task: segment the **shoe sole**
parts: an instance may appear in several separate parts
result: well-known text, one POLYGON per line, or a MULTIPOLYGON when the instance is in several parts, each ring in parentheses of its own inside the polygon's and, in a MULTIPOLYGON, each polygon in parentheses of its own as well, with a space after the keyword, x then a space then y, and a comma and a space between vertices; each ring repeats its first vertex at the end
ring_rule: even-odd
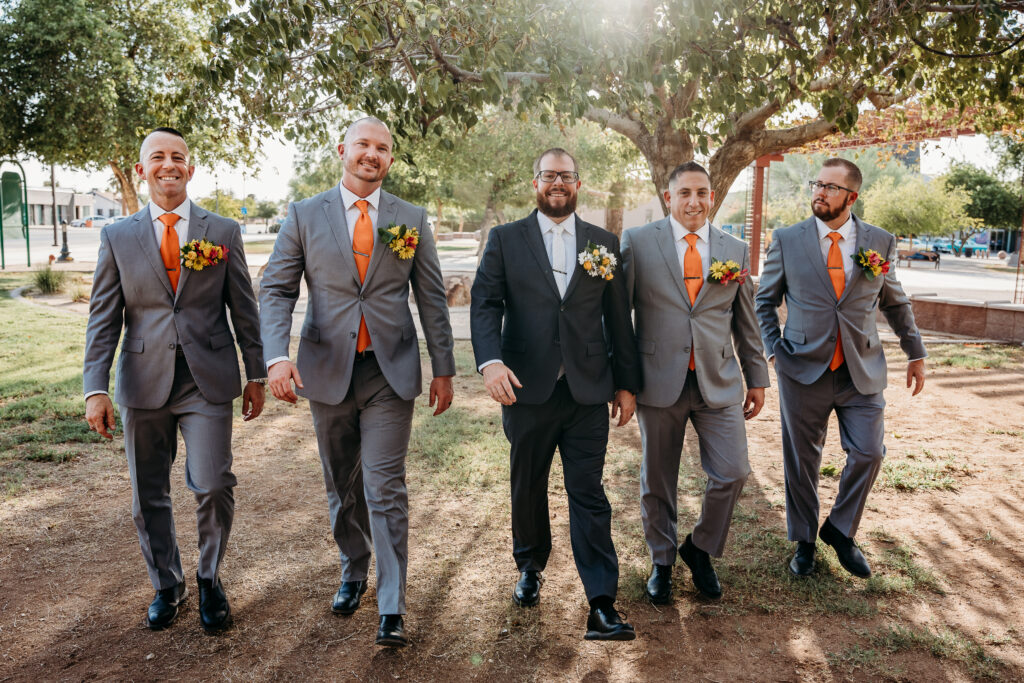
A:
POLYGON ((866 579, 871 577, 870 569, 866 574, 856 571, 844 563, 835 546, 830 540, 826 540, 819 532, 819 538, 836 552, 837 559, 842 567, 853 576, 866 579))
POLYGON ((532 601, 522 600, 518 599, 513 593, 512 599, 513 603, 518 607, 522 608, 526 608, 533 607, 539 604, 540 599, 539 596, 532 601))
POLYGON ((645 589, 644 593, 646 598, 654 605, 660 606, 670 604, 672 600, 671 594, 664 598, 657 598, 645 589))
POLYGON ((636 638, 635 632, 630 630, 624 630, 608 633, 593 631, 587 631, 584 637, 585 640, 622 641, 630 641, 636 638))
POLYGON ((375 641, 376 645, 387 647, 405 647, 408 645, 408 641, 404 639, 377 637, 375 641))
POLYGON ((815 571, 815 567, 812 567, 811 570, 806 573, 799 573, 793 570, 791 566, 787 565, 787 569, 791 575, 798 578, 805 579, 811 577, 815 571))
POLYGON ((222 633, 230 629, 233 625, 233 617, 229 615, 225 622, 219 625, 209 626, 201 622, 201 625, 205 633, 213 635, 222 633))

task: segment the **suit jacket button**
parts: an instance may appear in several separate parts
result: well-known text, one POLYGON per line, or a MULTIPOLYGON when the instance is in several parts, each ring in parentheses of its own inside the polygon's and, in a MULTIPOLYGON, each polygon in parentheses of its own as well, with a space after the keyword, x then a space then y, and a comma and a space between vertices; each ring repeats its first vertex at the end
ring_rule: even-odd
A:
POLYGON ((365 299, 366 298, 362 295, 360 295, 359 299, 360 301, 364 301, 365 299))
POLYGON ((836 341, 836 337, 835 336, 831 336, 829 339, 830 342, 834 342, 836 341))
POLYGON ((175 346, 177 346, 173 343, 169 343, 168 346, 169 349, 175 349, 175 346))
POLYGON ((181 312, 181 308, 179 307, 175 307, 173 310, 174 314, 175 312, 176 314, 181 312))
POLYGON ((350 332, 350 336, 351 338, 355 338, 357 337, 357 333, 355 332, 350 332))
POLYGON ((565 311, 566 309, 567 308, 563 305, 561 306, 560 307, 560 311, 565 311))

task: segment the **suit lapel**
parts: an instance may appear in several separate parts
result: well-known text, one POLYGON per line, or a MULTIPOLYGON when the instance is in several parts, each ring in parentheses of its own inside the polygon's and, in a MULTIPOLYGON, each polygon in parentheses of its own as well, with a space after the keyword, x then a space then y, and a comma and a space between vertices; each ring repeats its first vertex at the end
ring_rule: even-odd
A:
POLYGON ((656 225, 655 237, 659 248, 665 261, 667 269, 676 285, 686 306, 690 306, 689 297, 686 291, 682 270, 678 258, 678 254, 675 243, 675 238, 670 219, 666 217, 656 225))
MULTIPOLYGON (((391 223, 395 223, 397 216, 397 206, 394 196, 381 190, 378 210, 377 223, 378 229, 387 227, 391 223)), ((387 248, 375 230, 374 239, 374 247, 368 267, 363 286, 368 284, 376 271, 387 248)))
POLYGON ((857 252, 868 247, 870 236, 868 227, 855 216, 851 214, 856 230, 855 248, 852 256, 853 262, 853 267, 849 280, 844 288, 843 295, 839 300, 841 302, 846 298, 849 292, 863 277, 863 270, 857 262, 856 257, 857 252))
MULTIPOLYGON (((574 256, 585 250, 589 241, 589 234, 586 230, 585 224, 580 220, 578 216, 575 216, 575 224, 576 228, 575 233, 576 250, 574 256)), ((574 265, 571 278, 567 285, 565 295, 562 299, 568 299, 584 274, 583 268, 577 265, 578 256, 574 260, 574 265)))
MULTIPOLYGON (((551 263, 544 245, 536 210, 525 219, 522 229, 524 240, 535 259, 544 279, 550 286, 555 296, 560 298, 551 267, 551 263)), ((578 228, 577 233, 577 239, 580 232, 578 228)), ((569 290, 567 286, 567 294, 569 290)))
POLYGON ((716 259, 722 261, 728 260, 725 253, 724 234, 712 225, 709 224, 708 247, 708 263, 702 264, 704 280, 693 305, 692 309, 696 310, 701 303, 713 283, 707 275, 710 271, 710 265, 716 259))
POLYGON ((148 204, 132 217, 133 223, 132 229, 135 233, 140 245, 140 249, 152 267, 157 278, 170 296, 174 296, 167 273, 159 252, 161 246, 157 243, 148 204))
MULTIPOLYGON (((188 223, 188 230, 186 238, 186 243, 196 240, 200 240, 205 238, 209 226, 207 220, 208 214, 201 208, 192 202, 190 202, 190 213, 188 223)), ((180 297, 186 283, 190 279, 191 270, 182 266, 181 272, 175 297, 175 301, 180 297)))
POLYGON ((816 221, 813 217, 802 223, 800 240, 805 250, 805 256, 812 270, 820 280, 822 285, 833 298, 835 298, 835 290, 826 269, 825 263, 822 257, 816 221))
POLYGON ((347 227, 346 208, 343 204, 341 192, 336 185, 328 194, 322 206, 328 224, 334 236, 341 254, 341 262, 353 277, 357 288, 361 286, 352 248, 352 238, 347 227))

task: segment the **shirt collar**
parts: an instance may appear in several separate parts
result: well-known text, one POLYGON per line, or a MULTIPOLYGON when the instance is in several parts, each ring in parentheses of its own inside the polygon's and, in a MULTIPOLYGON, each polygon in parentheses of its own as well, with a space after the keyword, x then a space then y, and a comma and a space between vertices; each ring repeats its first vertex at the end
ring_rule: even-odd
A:
POLYGON ((179 216, 179 220, 188 220, 190 213, 190 201, 187 197, 178 207, 169 212, 157 206, 154 202, 150 201, 149 205, 151 220, 156 221, 161 216, 167 213, 173 213, 179 216))
POLYGON ((381 187, 376 188, 370 195, 364 197, 360 197, 351 191, 340 181, 339 186, 343 201, 344 206, 346 210, 353 208, 355 202, 361 199, 368 201, 370 206, 376 211, 379 206, 381 187))
POLYGON ((575 214, 571 214, 564 220, 560 224, 556 224, 552 219, 538 210, 537 215, 542 234, 544 233, 553 232, 556 225, 560 225, 564 231, 570 235, 575 236, 575 214))
MULTIPOLYGON (((682 241, 686 235, 691 233, 687 229, 672 216, 669 216, 673 232, 674 241, 682 241)), ((706 218, 704 225, 695 232, 698 237, 706 243, 709 241, 710 229, 710 223, 706 218)))
MULTIPOLYGON (((838 230, 844 240, 849 240, 854 227, 852 212, 847 220, 838 230)), ((833 232, 821 219, 816 216, 814 216, 818 232, 819 241, 825 240, 828 233, 833 232)))

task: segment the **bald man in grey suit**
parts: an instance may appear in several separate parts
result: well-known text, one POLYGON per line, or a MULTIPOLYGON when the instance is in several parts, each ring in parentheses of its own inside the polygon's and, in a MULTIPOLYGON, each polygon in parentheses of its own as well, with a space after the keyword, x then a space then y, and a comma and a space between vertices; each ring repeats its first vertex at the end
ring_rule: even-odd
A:
POLYGON ((264 376, 257 310, 237 222, 203 210, 188 199, 186 185, 194 172, 185 140, 177 130, 162 128, 145 137, 135 171, 147 181, 151 200, 141 211, 103 229, 91 296, 83 374, 87 420, 93 430, 109 439, 115 423, 113 405, 107 394, 111 364, 123 329, 115 398, 120 408, 133 493, 133 517, 152 584, 157 591, 146 618, 151 630, 170 626, 187 594, 171 509, 170 470, 177 452, 177 430, 181 431, 186 446, 186 482, 196 497, 199 544, 198 582, 201 624, 206 631, 220 631, 231 624, 230 608, 218 574, 233 521, 235 478, 231 471, 232 400, 242 394, 245 420, 259 416, 264 403, 264 376), (180 250, 186 241, 203 239, 229 248, 223 261, 196 271, 181 267, 180 250), (235 346, 236 336, 249 381, 242 390, 235 346))
POLYGON ((765 346, 775 365, 779 390, 789 539, 798 545, 789 567, 793 574, 804 577, 814 572, 816 537, 833 547, 843 568, 862 579, 871 576, 870 566, 854 540, 868 496, 885 456, 883 390, 887 383, 887 365, 877 330, 876 313, 882 311, 908 359, 906 382, 916 396, 924 387, 926 351, 914 320, 911 304, 893 271, 869 273, 856 261, 860 250, 871 250, 890 262, 896 256, 896 240, 889 232, 863 222, 851 212, 862 183, 861 171, 854 163, 839 158, 825 161, 816 181, 812 181, 812 218, 774 232, 755 301, 765 346), (819 531, 818 477, 829 415, 834 410, 838 419, 841 444, 847 455, 834 504, 819 531), (787 313, 785 327, 780 329, 778 307, 785 301, 787 313))
POLYGON ((352 124, 338 150, 345 168, 341 184, 313 197, 291 205, 260 284, 261 323, 271 391, 276 398, 294 403, 297 394, 309 399, 326 485, 332 529, 342 564, 342 581, 332 603, 333 613, 350 616, 358 607, 366 589, 372 542, 377 564, 377 602, 381 619, 375 643, 386 646, 407 645, 403 622, 408 550, 408 499, 405 481, 405 463, 415 398, 422 390, 418 338, 408 304, 410 288, 414 294, 433 370, 429 401, 437 416, 449 408, 453 394, 451 377, 455 374, 452 333, 438 257, 424 209, 408 203, 380 189, 393 160, 391 134, 381 121, 368 117, 352 124), (295 365, 288 359, 292 314, 303 276, 310 294, 295 365), (390 226, 416 229, 419 241, 412 252, 396 253, 378 231, 390 226))
POLYGON ((749 279, 719 283, 710 274, 712 263, 733 261, 741 271, 749 267, 749 251, 746 244, 711 225, 707 217, 715 197, 705 168, 689 161, 672 171, 665 196, 671 216, 624 232, 622 250, 630 302, 634 310, 644 385, 637 398, 637 413, 643 441, 642 486, 642 518, 653 567, 645 592, 653 604, 666 604, 671 598, 671 573, 677 551, 691 571, 693 582, 703 596, 716 599, 722 595, 720 583, 709 558, 722 556, 733 511, 749 472, 744 419, 754 418, 762 408, 769 380, 753 306, 753 286, 749 279), (677 479, 687 420, 693 424, 699 440, 701 463, 708 478, 701 515, 682 545, 677 544, 677 479))

